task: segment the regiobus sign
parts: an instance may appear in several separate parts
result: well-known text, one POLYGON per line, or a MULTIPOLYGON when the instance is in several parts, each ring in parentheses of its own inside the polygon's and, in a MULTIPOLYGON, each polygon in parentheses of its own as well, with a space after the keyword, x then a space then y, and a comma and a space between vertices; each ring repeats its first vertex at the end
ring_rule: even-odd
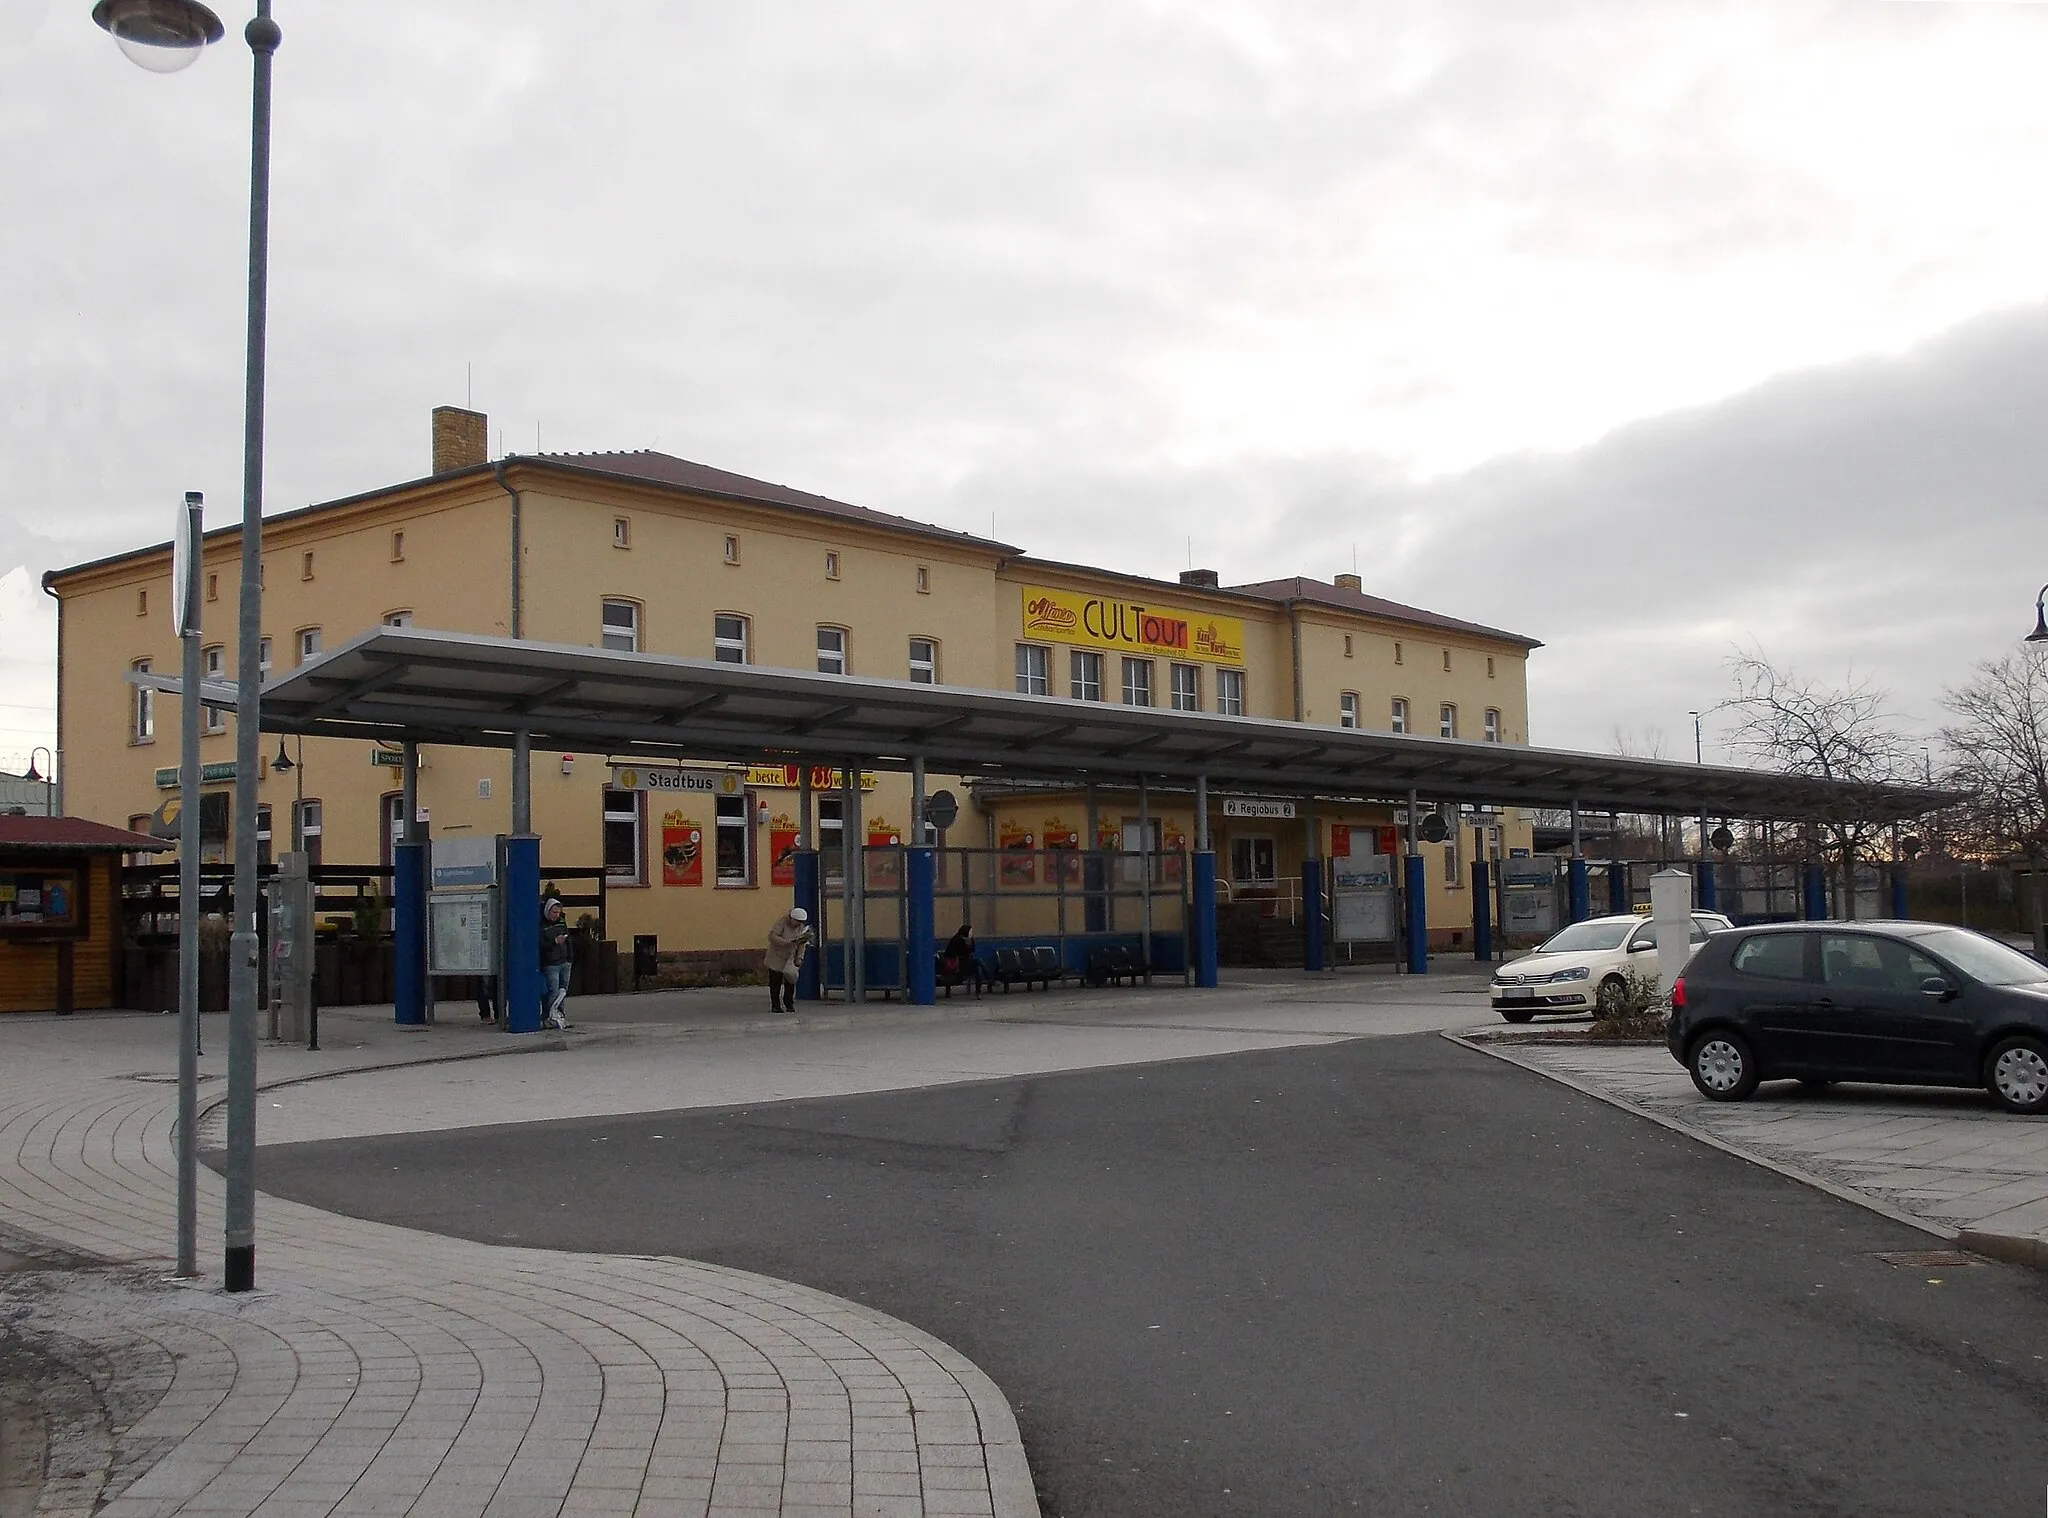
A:
POLYGON ((1245 631, 1241 619, 1027 585, 1021 588, 1023 636, 1138 654, 1156 654, 1222 664, 1242 664, 1245 656, 1245 631))

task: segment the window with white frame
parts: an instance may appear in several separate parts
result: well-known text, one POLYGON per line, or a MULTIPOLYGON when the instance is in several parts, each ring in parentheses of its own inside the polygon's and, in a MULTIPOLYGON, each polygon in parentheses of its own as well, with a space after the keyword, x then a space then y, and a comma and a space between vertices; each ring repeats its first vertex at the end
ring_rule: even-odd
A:
POLYGON ((266 636, 259 639, 259 672, 260 676, 267 679, 272 669, 272 639, 266 636))
POLYGON ((1356 729, 1359 725, 1359 696, 1354 692, 1340 692, 1340 727, 1356 729))
POLYGON ((625 600, 604 600, 601 604, 601 647, 607 650, 637 652, 641 647, 641 617, 638 603, 625 600))
POLYGON ((1092 651, 1070 650, 1070 695, 1072 699, 1098 701, 1102 700, 1102 655, 1092 651))
POLYGON ((257 809, 256 836, 259 868, 269 868, 273 858, 272 850, 273 842, 272 808, 267 804, 260 804, 257 809))
MULTIPOLYGON (((207 681, 219 682, 225 680, 225 653, 223 645, 214 645, 204 649, 202 655, 203 676, 207 681)), ((206 704, 202 709, 203 732, 213 734, 224 732, 227 726, 225 709, 206 704)))
POLYGON ((1241 716, 1245 715, 1244 672, 1236 670, 1220 669, 1215 672, 1216 710, 1221 715, 1241 716))
POLYGON ((1407 698, 1393 697, 1390 706, 1390 731, 1397 734, 1406 734, 1409 730, 1409 704, 1407 698))
POLYGON ((1457 707, 1450 703, 1443 703, 1440 708, 1439 736, 1445 738, 1457 738, 1457 707))
POLYGON ((844 876, 844 843, 843 800, 837 796, 817 796, 816 800, 817 814, 817 843, 821 879, 829 886, 841 886, 844 876))
POLYGON ((1153 665, 1150 659, 1125 657, 1122 661, 1122 687, 1123 705, 1149 707, 1153 705, 1152 687, 1153 665))
POLYGON ((1170 667, 1171 697, 1172 709, 1180 711, 1201 711, 1200 668, 1194 664, 1172 663, 1170 667))
POLYGON ((827 551, 825 555, 825 577, 829 580, 839 580, 841 576, 841 567, 840 554, 836 551, 827 551))
MULTIPOLYGON (((131 741, 136 743, 153 742, 155 734, 155 691, 138 683, 132 687, 131 706, 131 741)), ((146 658, 132 662, 131 669, 134 673, 147 674, 152 671, 152 661, 146 658)))
POLYGON ((840 675, 850 673, 847 647, 848 637, 846 629, 820 625, 816 631, 817 668, 819 672, 840 675))
POLYGON ((714 615, 714 659, 718 662, 745 664, 749 662, 749 620, 740 614, 720 613, 714 615))
POLYGON ((413 613, 409 610, 402 609, 386 613, 382 620, 384 626, 394 628, 410 628, 413 624, 413 613))
POLYGON ((908 677, 911 682, 932 685, 937 684, 938 664, 938 644, 930 638, 911 637, 908 647, 908 677))
POLYGON ((748 793, 733 796, 717 796, 716 801, 715 828, 715 884, 721 888, 753 885, 753 849, 754 829, 752 815, 753 801, 748 793))
POLYGON ((1502 741, 1501 730, 1501 712, 1497 709, 1487 709, 1484 714, 1484 741, 1498 743, 1502 741))
POLYGON ((1043 646, 1019 643, 1015 648, 1015 687, 1018 694, 1049 695, 1049 651, 1043 646))
POLYGON ((319 627, 301 628, 296 635, 297 652, 298 662, 304 663, 314 658, 322 651, 322 633, 319 627))
POLYGON ((298 831, 302 849, 308 857, 308 863, 316 867, 321 863, 324 826, 322 803, 319 799, 308 798, 296 803, 298 814, 298 831))
POLYGON ((1463 884, 1463 873, 1461 844, 1464 831, 1463 824, 1452 816, 1450 829, 1443 847, 1443 883, 1450 888, 1460 888, 1463 884))
POLYGON ((607 788, 602 791, 602 815, 604 864, 608 880, 614 885, 645 885, 644 836, 645 792, 607 788))

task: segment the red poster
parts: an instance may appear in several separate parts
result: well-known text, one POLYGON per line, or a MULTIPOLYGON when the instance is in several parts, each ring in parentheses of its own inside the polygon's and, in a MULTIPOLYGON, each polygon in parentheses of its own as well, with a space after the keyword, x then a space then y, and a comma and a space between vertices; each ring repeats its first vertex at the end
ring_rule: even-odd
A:
POLYGON ((703 878, 703 834, 701 823, 679 812, 671 811, 663 815, 661 835, 662 851, 662 883, 666 886, 701 886, 703 878))
POLYGON ((1181 852, 1187 848, 1188 841, 1179 823, 1172 820, 1162 821, 1161 853, 1158 867, 1159 877, 1163 883, 1176 884, 1180 881, 1181 863, 1181 852))
POLYGON ((1035 844, 1034 835, 1016 821, 1006 821, 1001 826, 999 834, 999 846, 1003 853, 1000 865, 1000 881, 1007 885, 1028 885, 1036 882, 1036 862, 1032 850, 1035 844))
POLYGON ((902 855, 892 851, 902 841, 900 833, 878 818, 871 823, 867 838, 868 848, 883 851, 867 855, 867 881, 869 889, 887 891, 899 890, 903 888, 902 855))
POLYGON ((1334 823, 1331 828, 1330 854, 1334 858, 1348 858, 1351 852, 1351 826, 1334 823))
POLYGON ((1378 852, 1387 856, 1393 856, 1401 853, 1399 828, 1388 826, 1382 826, 1377 829, 1378 841, 1378 852))
POLYGON ((771 821, 769 835, 771 860, 770 881, 773 886, 794 886, 794 859, 799 837, 794 821, 786 815, 778 814, 771 821))
POLYGON ((1122 849, 1122 832, 1120 824, 1115 820, 1104 817, 1097 817, 1097 837, 1095 846, 1097 850, 1118 851, 1122 849))
POLYGON ((1082 861, 1079 854, 1080 834, 1056 817, 1046 818, 1041 836, 1044 848, 1049 851, 1057 851, 1047 861, 1047 883, 1061 880, 1073 886, 1082 883, 1082 861))

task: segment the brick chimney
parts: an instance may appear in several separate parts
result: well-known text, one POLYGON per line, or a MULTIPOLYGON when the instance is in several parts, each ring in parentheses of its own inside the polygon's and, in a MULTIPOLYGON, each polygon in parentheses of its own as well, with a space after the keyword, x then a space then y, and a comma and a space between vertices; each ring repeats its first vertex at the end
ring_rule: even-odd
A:
POLYGON ((1340 590, 1346 590, 1362 594, 1362 581, 1360 575, 1353 573, 1339 573, 1334 578, 1335 587, 1340 590))
POLYGON ((489 463, 487 415, 470 410, 449 406, 437 406, 432 413, 433 472, 437 474, 489 463))
POLYGON ((1179 583, 1184 586, 1215 589, 1219 587, 1219 573, 1212 569, 1191 569, 1179 573, 1179 583))

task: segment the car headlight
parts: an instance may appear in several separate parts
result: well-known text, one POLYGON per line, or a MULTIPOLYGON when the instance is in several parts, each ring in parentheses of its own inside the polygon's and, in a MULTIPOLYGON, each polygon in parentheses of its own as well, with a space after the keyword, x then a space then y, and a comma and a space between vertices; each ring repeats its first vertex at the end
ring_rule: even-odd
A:
POLYGON ((1547 978, 1553 983, 1561 982, 1582 981, 1589 978, 1589 969, 1584 967, 1555 972, 1547 978))

